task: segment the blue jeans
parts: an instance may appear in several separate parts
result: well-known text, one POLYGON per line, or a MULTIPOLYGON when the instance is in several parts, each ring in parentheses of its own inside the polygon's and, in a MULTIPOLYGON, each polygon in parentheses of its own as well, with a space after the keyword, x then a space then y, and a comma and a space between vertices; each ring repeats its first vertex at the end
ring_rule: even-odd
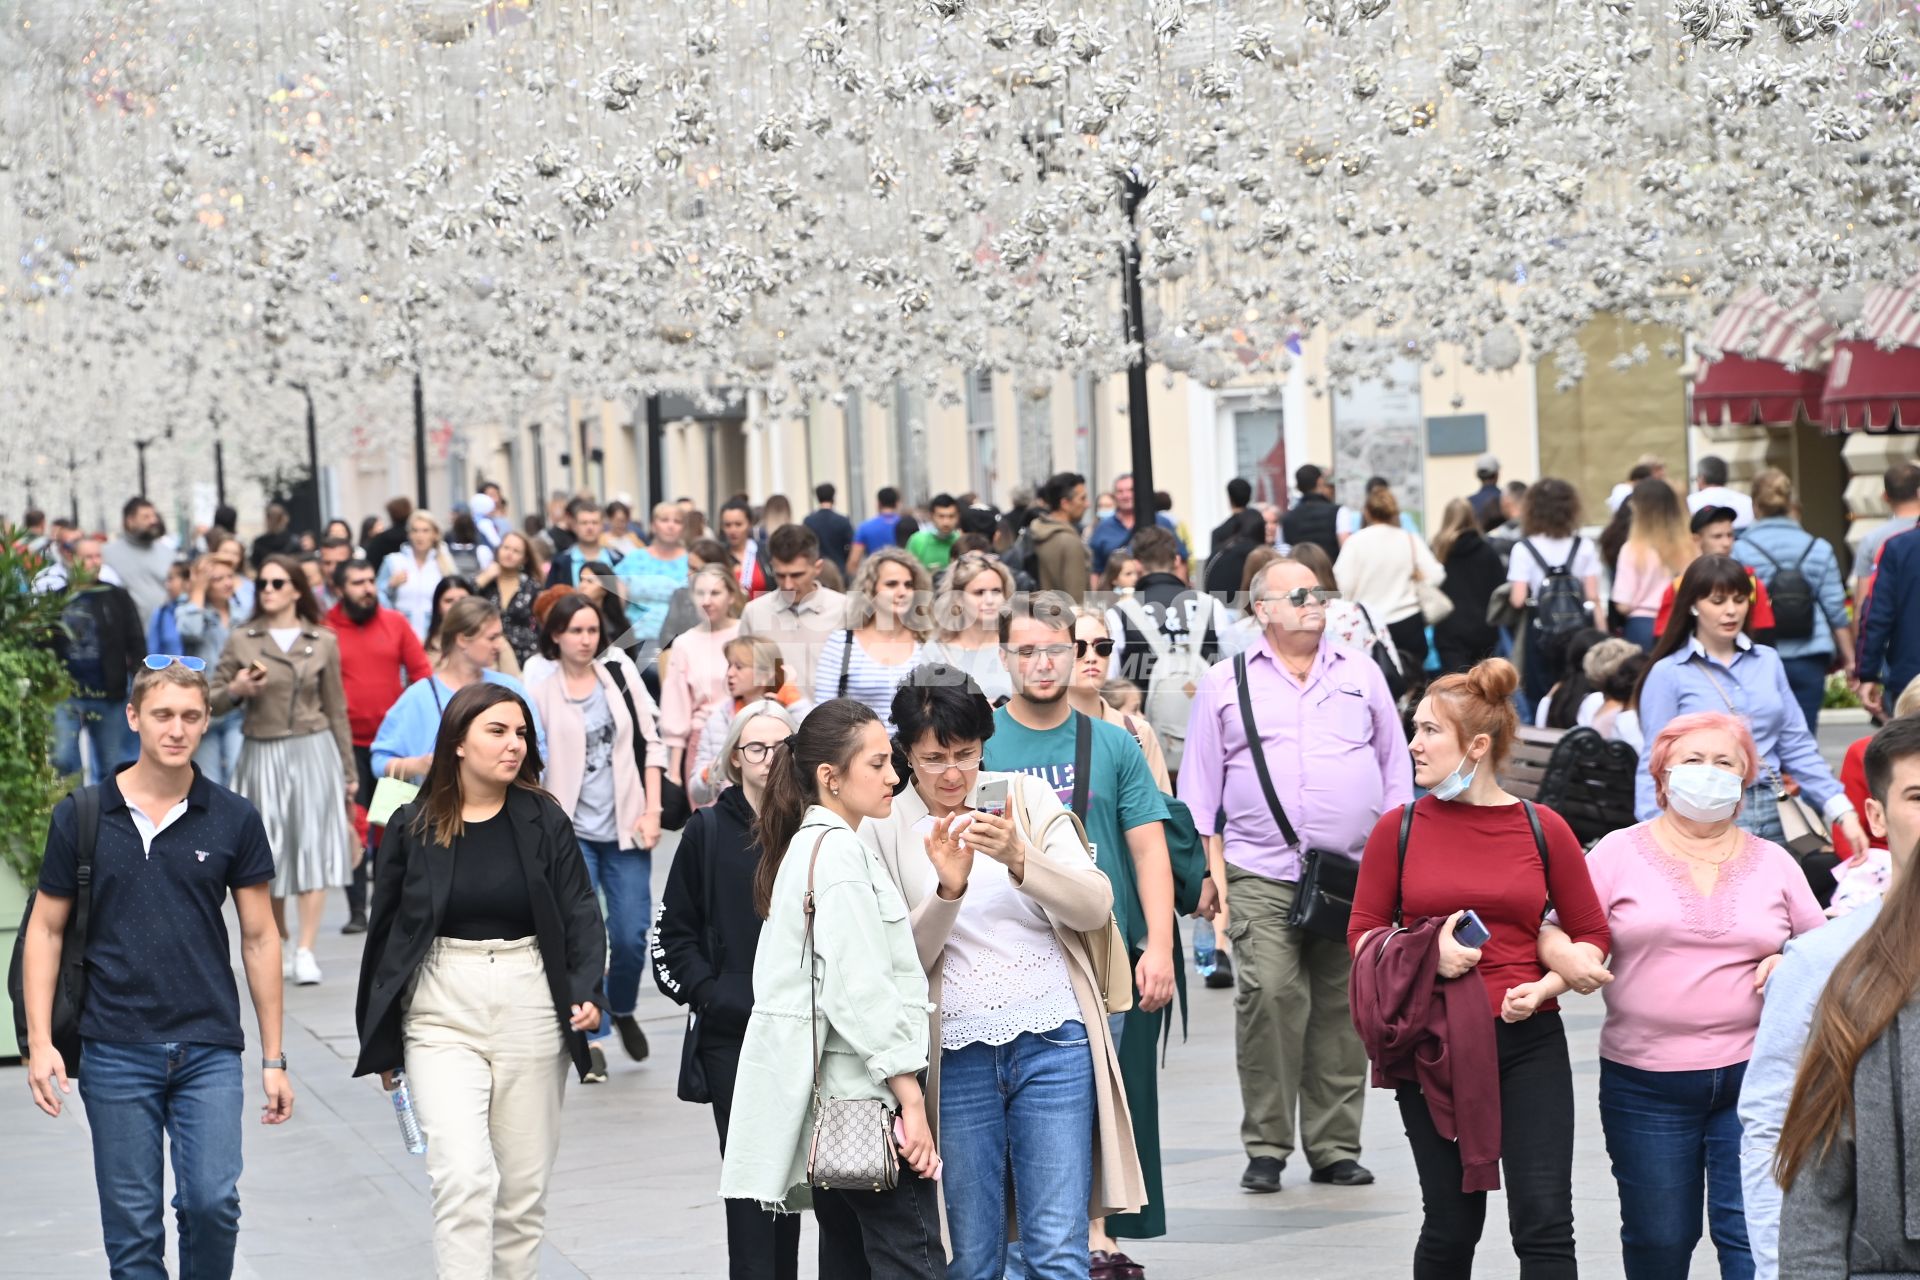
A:
MULTIPOLYGON (((217 716, 210 721, 205 735, 193 758, 204 777, 218 785, 229 786, 243 741, 242 727, 244 718, 244 710, 235 710, 223 716, 217 716)), ((371 796, 359 797, 361 803, 366 804, 371 796)))
POLYGON ((139 748, 138 738, 127 725, 124 700, 97 698, 74 698, 62 702, 56 711, 51 764, 62 775, 78 774, 82 767, 80 740, 83 731, 89 738, 92 750, 92 770, 87 781, 96 783, 112 775, 119 765, 136 760, 139 748))
MULTIPOLYGON (((596 890, 602 895, 610 955, 606 984, 608 1007, 606 1014, 630 1015, 636 1008, 641 978, 647 965, 647 934, 651 916, 651 850, 620 850, 615 841, 592 841, 578 840, 596 890)), ((590 1039, 604 1038, 612 1032, 610 1019, 603 1016, 599 1029, 589 1035, 590 1039)))
POLYGON ((942 1179, 953 1251, 946 1280, 1001 1280, 1007 1266, 1007 1184, 1011 1177, 1028 1280, 1085 1280, 1088 1270, 1088 1209, 1092 1184, 1092 1145, 1096 1110, 1093 1057, 1085 1026, 1070 1020, 1048 1033, 1023 1033, 1002 1047, 978 1043, 942 1052, 939 1108, 944 1168, 942 1179))
POLYGON ((1819 714, 1824 700, 1828 667, 1832 659, 1829 653, 1781 659, 1787 681, 1806 721, 1809 731, 1816 731, 1819 714))
POLYGON ((1606 1143, 1620 1194, 1624 1272, 1629 1280, 1684 1280, 1701 1231, 1703 1197, 1711 1236, 1719 1255, 1722 1280, 1750 1280, 1754 1273, 1744 1214, 1739 1152, 1742 1128, 1736 1110, 1746 1064, 1706 1070, 1653 1072, 1601 1059, 1600 1107, 1606 1143))
POLYGON ((165 1254, 163 1137, 171 1142, 176 1191, 173 1202, 178 1227, 181 1280, 224 1280, 232 1274, 240 1215, 237 1184, 242 1168, 242 1122, 244 1091, 240 1050, 197 1044, 133 1044, 88 1040, 83 1044, 84 1068, 78 1081, 92 1134, 94 1163, 105 1245, 113 1280, 167 1280, 165 1254))
POLYGON ((1649 617, 1628 617, 1625 621, 1622 632, 1623 637, 1643 650, 1650 653, 1656 640, 1655 625, 1656 619, 1649 617))

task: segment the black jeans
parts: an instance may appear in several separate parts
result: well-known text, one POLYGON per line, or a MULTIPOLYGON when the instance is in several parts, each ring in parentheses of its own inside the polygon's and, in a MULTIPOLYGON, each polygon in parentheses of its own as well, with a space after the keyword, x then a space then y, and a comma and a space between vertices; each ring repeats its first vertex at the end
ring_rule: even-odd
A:
MULTIPOLYGON (((1519 1024, 1496 1023, 1500 1077, 1502 1133, 1502 1182, 1508 1202, 1511 1236, 1522 1280, 1572 1280, 1576 1275, 1571 1184, 1574 1132, 1572 1081, 1565 1031, 1558 1013, 1539 1013, 1519 1024)), ((1460 1280, 1471 1275, 1473 1257, 1484 1226, 1487 1194, 1461 1191, 1462 1170, 1457 1147, 1438 1135, 1418 1087, 1401 1085, 1396 1094, 1421 1183, 1424 1218, 1412 1268, 1415 1280, 1460 1280)))
MULTIPOLYGON (((353 871, 351 881, 343 888, 352 916, 363 917, 366 911, 368 888, 372 876, 374 859, 377 844, 370 829, 364 855, 353 871)), ((371 770, 370 748, 357 745, 352 747, 359 787, 354 801, 364 807, 370 807, 376 783, 371 770)))
MULTIPOLYGON (((775 1214, 764 1210, 751 1200, 724 1200, 729 1261, 728 1280, 797 1280, 801 1219, 798 1213, 775 1214)), ((741 1047, 740 1043, 700 1045, 700 1058, 709 1086, 721 1150, 724 1156, 741 1047)))
POLYGON ((917 1175, 902 1160, 899 1185, 891 1192, 814 1190, 813 1203, 820 1236, 818 1272, 821 1280, 944 1280, 947 1261, 940 1233, 936 1184, 917 1175))
POLYGON ((1402 670, 1410 686, 1424 682, 1423 670, 1429 651, 1424 616, 1417 612, 1387 627, 1390 641, 1402 656, 1402 670))

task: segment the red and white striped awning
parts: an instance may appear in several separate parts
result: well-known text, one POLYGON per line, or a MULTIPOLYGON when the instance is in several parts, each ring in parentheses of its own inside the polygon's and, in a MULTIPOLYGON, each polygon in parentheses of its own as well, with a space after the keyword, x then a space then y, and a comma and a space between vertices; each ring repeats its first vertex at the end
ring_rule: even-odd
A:
POLYGON ((1822 316, 1816 294, 1810 291, 1790 305, 1782 305, 1762 289, 1754 285, 1741 292, 1718 313, 1707 337, 1706 346, 1724 355, 1773 362, 1799 371, 1824 366, 1835 327, 1822 316))
POLYGON ((1899 286, 1876 286, 1868 291, 1860 326, 1860 339, 1883 346, 1920 346, 1920 275, 1899 286))

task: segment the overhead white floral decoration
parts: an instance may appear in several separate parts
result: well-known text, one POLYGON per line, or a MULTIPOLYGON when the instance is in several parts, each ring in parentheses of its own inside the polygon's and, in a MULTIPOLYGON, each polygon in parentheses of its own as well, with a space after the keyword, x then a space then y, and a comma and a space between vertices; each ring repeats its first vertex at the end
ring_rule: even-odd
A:
POLYGON ((1317 327, 1336 333, 1329 376, 1360 377, 1395 350, 1427 356, 1452 343, 1468 363, 1500 371, 1549 353, 1569 380, 1584 371, 1574 336, 1596 314, 1692 328, 1747 285, 1784 300, 1817 293, 1844 334, 1873 283, 1906 280, 1920 265, 1920 150, 1914 85, 1920 50, 1914 6, 1886 0, 1023 0, 123 0, 110 6, 0 0, 0 238, 15 257, 0 279, 0 422, 29 444, 52 422, 89 422, 96 442, 209 423, 268 452, 288 442, 248 431, 277 387, 312 386, 333 448, 405 429, 412 371, 424 371, 441 414, 501 416, 554 387, 624 399, 662 388, 758 387, 789 410, 848 387, 935 381, 955 363, 1033 378, 1059 369, 1113 371, 1131 359, 1118 308, 1124 186, 1137 182, 1150 357, 1208 382, 1288 367, 1290 342, 1317 327))

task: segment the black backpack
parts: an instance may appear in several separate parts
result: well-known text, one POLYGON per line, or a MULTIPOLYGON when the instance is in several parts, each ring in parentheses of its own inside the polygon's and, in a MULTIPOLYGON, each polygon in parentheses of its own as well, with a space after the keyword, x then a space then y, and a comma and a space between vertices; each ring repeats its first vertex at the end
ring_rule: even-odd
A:
POLYGON ((1783 568, 1755 544, 1749 541, 1745 545, 1774 569, 1766 583, 1774 617, 1773 637, 1777 640, 1810 639, 1815 633, 1816 594, 1813 585, 1801 569, 1817 540, 1809 536, 1807 544, 1792 565, 1783 568))
POLYGON ((1571 572, 1581 544, 1581 537, 1575 536, 1565 563, 1551 567, 1529 539, 1522 538, 1520 543, 1537 562, 1545 574, 1544 580, 1531 602, 1534 613, 1533 625, 1546 635, 1562 635, 1590 626, 1583 584, 1571 572))
MULTIPOLYGON (((79 1023, 87 992, 85 956, 89 927, 92 870, 101 812, 101 787, 93 785, 76 788, 72 794, 76 821, 76 892, 63 936, 63 949, 55 986, 51 1018, 51 1038, 70 1078, 78 1078, 81 1058, 79 1023)), ((39 890, 30 890, 12 953, 6 987, 12 1004, 17 1045, 22 1059, 30 1058, 24 991, 24 948, 39 890)))

